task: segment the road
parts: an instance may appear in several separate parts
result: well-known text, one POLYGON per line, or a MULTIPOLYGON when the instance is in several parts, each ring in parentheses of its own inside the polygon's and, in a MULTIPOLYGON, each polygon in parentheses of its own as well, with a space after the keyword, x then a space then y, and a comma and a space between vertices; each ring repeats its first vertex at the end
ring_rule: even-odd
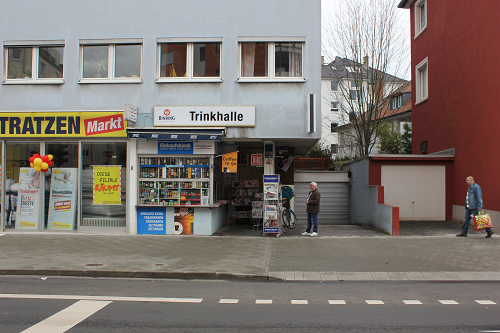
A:
POLYGON ((302 282, 189 281, 177 280, 83 278, 22 276, 1 276, 0 281, 0 333, 65 332, 75 333, 86 332, 263 332, 500 332, 500 293, 499 282, 418 282, 372 281, 302 282))

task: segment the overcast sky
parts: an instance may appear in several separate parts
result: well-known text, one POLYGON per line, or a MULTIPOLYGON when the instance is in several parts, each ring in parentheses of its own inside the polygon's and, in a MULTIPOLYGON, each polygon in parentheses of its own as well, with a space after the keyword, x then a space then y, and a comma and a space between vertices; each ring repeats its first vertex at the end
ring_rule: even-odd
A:
MULTIPOLYGON (((401 11, 402 15, 401 22, 401 29, 404 30, 407 37, 408 45, 410 45, 410 9, 398 9, 396 10, 401 11)), ((327 16, 328 18, 329 13, 333 15, 334 11, 336 8, 338 0, 321 0, 322 4, 321 8, 322 12, 321 14, 322 18, 323 22, 327 16)), ((409 69, 404 78, 410 81, 411 77, 409 69)), ((401 0, 393 0, 395 8, 399 4, 401 0)), ((408 65, 410 62, 410 53, 408 53, 408 65)))

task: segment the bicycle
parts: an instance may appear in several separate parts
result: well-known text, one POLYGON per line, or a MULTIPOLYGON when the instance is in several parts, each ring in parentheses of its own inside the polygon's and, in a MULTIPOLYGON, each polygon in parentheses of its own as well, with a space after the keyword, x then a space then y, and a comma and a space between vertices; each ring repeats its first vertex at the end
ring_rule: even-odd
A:
POLYGON ((294 212, 290 207, 290 202, 293 197, 293 196, 290 197, 284 200, 283 205, 284 208, 281 216, 282 222, 283 225, 289 229, 293 229, 296 225, 296 220, 297 222, 296 216, 294 212))

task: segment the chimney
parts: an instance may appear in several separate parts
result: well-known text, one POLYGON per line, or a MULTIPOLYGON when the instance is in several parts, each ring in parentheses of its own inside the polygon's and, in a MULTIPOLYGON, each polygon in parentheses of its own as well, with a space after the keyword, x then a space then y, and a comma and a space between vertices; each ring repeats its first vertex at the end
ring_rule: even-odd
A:
POLYGON ((367 56, 366 55, 363 59, 363 65, 366 69, 370 68, 368 66, 369 57, 367 56))
POLYGON ((324 56, 321 56, 321 65, 324 65, 324 56))

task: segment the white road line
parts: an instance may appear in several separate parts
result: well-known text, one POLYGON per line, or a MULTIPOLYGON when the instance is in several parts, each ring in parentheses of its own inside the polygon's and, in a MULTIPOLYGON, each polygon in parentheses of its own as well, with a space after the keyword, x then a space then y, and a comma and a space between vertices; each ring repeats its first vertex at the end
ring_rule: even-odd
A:
POLYGON ((478 303, 484 305, 493 305, 498 304, 490 300, 474 300, 478 303))
POLYGON ((237 304, 239 300, 237 299, 220 299, 219 303, 222 304, 237 304))
POLYGON ((178 303, 201 303, 203 300, 203 298, 169 298, 147 297, 131 297, 109 296, 98 296, 76 295, 48 295, 26 294, 0 294, 0 298, 10 298, 33 299, 58 299, 81 300, 90 300, 113 301, 122 301, 145 302, 155 302, 178 303))
POLYGON ((296 305, 307 305, 308 303, 308 301, 306 300, 291 300, 291 304, 296 305))
POLYGON ((272 304, 272 300, 268 299, 257 299, 255 302, 255 304, 272 304))
POLYGON ((379 300, 365 300, 366 303, 372 305, 377 305, 386 304, 383 301, 379 300))
POLYGON ((408 305, 421 305, 422 303, 421 301, 417 300, 403 300, 404 303, 408 305))
POLYGON ((93 301, 83 300, 77 302, 72 305, 31 327, 21 332, 22 333, 63 333, 70 329, 107 305, 111 303, 111 301, 93 301))
POLYGON ((459 303, 453 300, 439 300, 440 303, 447 305, 454 305, 459 304, 459 303))
POLYGON ((328 300, 329 304, 334 305, 345 305, 346 303, 346 301, 344 300, 328 300))

